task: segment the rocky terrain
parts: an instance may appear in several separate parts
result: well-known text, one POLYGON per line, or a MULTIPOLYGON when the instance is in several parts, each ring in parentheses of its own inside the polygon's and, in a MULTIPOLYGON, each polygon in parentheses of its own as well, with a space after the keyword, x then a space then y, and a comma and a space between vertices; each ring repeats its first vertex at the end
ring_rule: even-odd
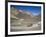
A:
POLYGON ((36 16, 32 16, 34 15, 30 12, 20 10, 14 9, 16 10, 12 9, 11 10, 11 16, 10 14, 11 18, 10 16, 11 22, 10 21, 11 25, 11 31, 29 31, 40 30, 41 28, 41 15, 36 16))

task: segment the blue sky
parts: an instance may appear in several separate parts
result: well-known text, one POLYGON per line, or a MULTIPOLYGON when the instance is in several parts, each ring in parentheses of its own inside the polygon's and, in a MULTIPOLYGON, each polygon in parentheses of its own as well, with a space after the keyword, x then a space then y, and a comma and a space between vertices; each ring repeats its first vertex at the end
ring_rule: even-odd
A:
POLYGON ((39 15, 41 12, 41 6, 27 6, 15 5, 11 5, 11 7, 14 7, 16 9, 26 11, 30 12, 35 16, 39 15))

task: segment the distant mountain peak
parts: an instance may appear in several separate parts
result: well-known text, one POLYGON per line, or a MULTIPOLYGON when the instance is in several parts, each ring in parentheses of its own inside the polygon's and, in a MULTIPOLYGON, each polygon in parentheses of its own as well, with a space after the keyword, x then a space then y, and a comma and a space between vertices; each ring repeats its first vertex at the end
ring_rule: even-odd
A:
POLYGON ((18 11, 19 13, 26 14, 32 16, 32 13, 27 11, 19 10, 18 11))
POLYGON ((19 12, 24 12, 21 10, 19 10, 19 12))

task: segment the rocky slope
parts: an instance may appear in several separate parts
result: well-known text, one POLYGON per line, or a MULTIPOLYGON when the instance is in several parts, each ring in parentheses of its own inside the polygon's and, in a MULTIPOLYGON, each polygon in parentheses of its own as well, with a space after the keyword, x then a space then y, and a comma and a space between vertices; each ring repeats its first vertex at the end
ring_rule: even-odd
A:
POLYGON ((41 15, 35 16, 31 15, 33 14, 25 11, 19 10, 13 10, 15 11, 11 10, 11 31, 21 31, 30 30, 34 30, 33 27, 34 28, 38 27, 40 28, 34 29, 36 30, 40 30, 41 23, 41 15), (39 21, 40 23, 38 23, 39 21), (35 26, 36 26, 37 27, 35 27, 35 26))

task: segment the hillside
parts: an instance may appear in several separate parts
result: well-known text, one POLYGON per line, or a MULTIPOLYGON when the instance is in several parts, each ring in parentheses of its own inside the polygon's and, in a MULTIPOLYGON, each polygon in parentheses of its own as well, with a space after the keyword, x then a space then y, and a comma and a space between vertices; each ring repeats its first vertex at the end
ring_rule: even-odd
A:
POLYGON ((26 11, 18 10, 15 9, 14 12, 12 9, 11 12, 11 31, 23 31, 28 30, 32 30, 34 29, 30 27, 32 27, 36 28, 34 27, 37 23, 38 25, 36 27, 40 26, 39 27, 39 28, 35 30, 39 30, 41 25, 42 24, 37 22, 41 22, 41 15, 35 16, 32 15, 32 13, 28 13, 28 11, 26 14, 26 11))

